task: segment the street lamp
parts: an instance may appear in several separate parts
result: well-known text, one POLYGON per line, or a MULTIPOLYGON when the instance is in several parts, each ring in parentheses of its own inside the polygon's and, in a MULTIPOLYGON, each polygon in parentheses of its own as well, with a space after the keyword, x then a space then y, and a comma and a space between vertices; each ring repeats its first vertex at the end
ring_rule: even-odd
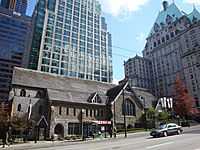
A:
POLYGON ((81 109, 81 128, 82 140, 84 141, 85 140, 84 135, 84 125, 83 121, 84 109, 81 109))
POLYGON ((178 123, 179 126, 180 124, 180 116, 178 115, 176 116, 178 123))
POLYGON ((141 99, 143 100, 144 114, 144 121, 145 129, 147 132, 147 124, 146 111, 146 104, 145 97, 144 99, 141 95, 141 99))
POLYGON ((114 107, 113 110, 113 115, 114 113, 113 119, 114 117, 113 124, 113 128, 114 134, 114 138, 116 138, 116 125, 115 127, 116 123, 115 108, 115 100, 113 106, 114 107))
POLYGON ((27 137, 29 129, 29 120, 31 116, 32 111, 32 107, 30 95, 28 95, 29 99, 29 103, 27 117, 27 124, 26 129, 27 129, 25 133, 26 133, 25 137, 26 135, 25 141, 27 141, 27 137))

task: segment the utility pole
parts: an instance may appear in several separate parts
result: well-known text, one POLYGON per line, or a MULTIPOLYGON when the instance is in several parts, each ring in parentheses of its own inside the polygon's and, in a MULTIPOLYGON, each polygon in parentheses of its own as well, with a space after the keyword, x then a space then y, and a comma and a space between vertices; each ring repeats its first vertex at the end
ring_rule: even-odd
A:
POLYGON ((84 109, 81 109, 81 127, 82 137, 82 141, 86 140, 85 139, 85 138, 84 135, 85 137, 84 132, 84 126, 83 119, 84 113, 84 109))
POLYGON ((124 127, 125 137, 127 137, 126 123, 126 105, 124 97, 124 89, 123 91, 123 104, 124 110, 123 108, 124 113, 123 111, 124 117, 124 127))
POLYGON ((114 107, 113 110, 113 116, 114 114, 113 119, 113 133, 114 131, 113 135, 114 133, 114 138, 116 138, 116 125, 115 127, 116 123, 115 108, 115 102, 114 100, 113 107, 114 107))
POLYGON ((145 98, 143 98, 144 102, 144 115, 145 119, 144 117, 145 121, 144 119, 145 123, 145 129, 147 132, 147 124, 146 111, 146 105, 145 98))

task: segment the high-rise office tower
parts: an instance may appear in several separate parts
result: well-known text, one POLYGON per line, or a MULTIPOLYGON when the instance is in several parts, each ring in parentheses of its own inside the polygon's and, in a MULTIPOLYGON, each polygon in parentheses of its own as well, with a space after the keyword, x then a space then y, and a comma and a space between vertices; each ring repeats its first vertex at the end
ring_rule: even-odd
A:
POLYGON ((29 60, 28 68, 45 72, 63 75, 63 76, 86 79, 90 80, 94 80, 102 82, 112 82, 112 55, 111 34, 107 30, 107 24, 105 23, 105 19, 101 14, 101 5, 95 0, 39 0, 35 8, 33 15, 33 22, 34 26, 33 37, 29 60))
MULTIPOLYGON (((172 85, 174 84, 175 78, 178 74, 186 85, 189 92, 193 97, 196 101, 196 107, 200 108, 200 64, 200 14, 195 7, 191 13, 187 14, 184 12, 179 10, 177 6, 173 3, 169 5, 167 1, 163 1, 163 10, 159 12, 159 13, 149 34, 147 40, 145 47, 143 51, 143 57, 151 61, 152 75, 151 77, 153 89, 153 94, 159 98, 161 96, 172 96, 174 92, 172 85)), ((138 66, 139 71, 140 70, 142 66, 138 66)), ((129 68, 126 68, 126 71, 129 72, 129 68)), ((127 62, 125 66, 126 67, 129 62, 127 62)))
POLYGON ((27 6, 27 0, 1 0, 1 6, 8 9, 12 10, 19 13, 26 14, 27 6))
POLYGON ((0 101, 4 101, 8 99, 8 95, 10 88, 12 77, 13 66, 21 67, 26 66, 25 64, 28 54, 28 50, 30 49, 31 35, 31 18, 28 16, 23 15, 7 9, 3 7, 0 7, 0 101))

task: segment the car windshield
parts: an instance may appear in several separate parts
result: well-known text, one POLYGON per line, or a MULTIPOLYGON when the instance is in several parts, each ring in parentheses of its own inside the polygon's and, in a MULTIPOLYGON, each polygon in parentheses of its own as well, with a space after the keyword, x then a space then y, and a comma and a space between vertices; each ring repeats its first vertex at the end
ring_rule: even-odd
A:
POLYGON ((166 124, 161 124, 163 125, 159 125, 157 129, 162 129, 166 128, 166 124))

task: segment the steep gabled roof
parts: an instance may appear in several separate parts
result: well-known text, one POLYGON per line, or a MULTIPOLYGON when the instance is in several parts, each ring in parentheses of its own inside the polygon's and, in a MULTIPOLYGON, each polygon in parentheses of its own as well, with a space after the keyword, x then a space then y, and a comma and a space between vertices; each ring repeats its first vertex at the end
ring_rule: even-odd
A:
POLYGON ((153 35, 155 33, 154 29, 154 25, 157 24, 158 24, 160 28, 161 28, 161 26, 162 22, 164 26, 167 26, 168 25, 166 21, 167 16, 170 15, 168 16, 172 17, 173 22, 174 21, 182 17, 183 15, 182 13, 173 2, 172 4, 168 6, 166 10, 162 10, 161 13, 160 11, 154 23, 152 28, 151 29, 150 34, 149 32, 149 36, 153 35))
POLYGON ((117 86, 116 86, 112 88, 107 91, 106 96, 110 97, 109 98, 107 102, 107 103, 111 103, 111 102, 116 100, 118 96, 122 93, 123 89, 125 89, 127 87, 128 83, 128 81, 126 81, 122 83, 117 86))
POLYGON ((195 19, 200 20, 200 14, 196 8, 194 8, 192 12, 186 16, 191 20, 189 21, 193 21, 195 19))
POLYGON ((138 87, 132 87, 132 89, 135 93, 139 99, 142 104, 144 105, 144 100, 145 98, 145 103, 146 107, 145 105, 146 108, 150 108, 154 106, 155 104, 156 101, 157 103, 157 98, 154 96, 149 92, 148 91, 147 89, 138 87))
POLYGON ((51 74, 33 70, 15 67, 13 72, 12 85, 31 87, 37 88, 44 89, 47 91, 48 97, 50 100, 76 103, 89 103, 88 100, 89 98, 93 99, 95 95, 101 99, 101 103, 97 103, 100 105, 105 105, 107 98, 106 94, 108 89, 115 87, 116 85, 108 83, 104 83, 95 81, 81 79, 69 78, 58 75, 51 74), (98 94, 94 93, 98 92, 98 94))
POLYGON ((116 86, 116 85, 109 83, 103 83, 101 82, 88 80, 80 79, 66 77, 54 74, 47 73, 33 70, 15 67, 13 71, 13 75, 12 82, 13 85, 19 85, 23 86, 40 88, 49 89, 71 91, 76 91, 80 92, 87 93, 89 92, 90 94, 98 91, 99 94, 102 95, 100 94, 106 95, 107 90, 111 88, 116 86))
POLYGON ((159 28, 157 29, 159 30, 167 26, 167 24, 168 26, 167 17, 170 17, 172 22, 173 22, 178 19, 182 17, 182 16, 186 16, 191 21, 193 21, 200 20, 200 14, 198 10, 194 7, 193 11, 189 14, 188 14, 184 12, 179 10, 177 6, 173 3, 167 7, 166 10, 163 10, 160 12, 159 13, 153 25, 153 26, 150 31, 149 36, 153 35, 154 34, 155 34, 154 26, 155 27, 159 28))

